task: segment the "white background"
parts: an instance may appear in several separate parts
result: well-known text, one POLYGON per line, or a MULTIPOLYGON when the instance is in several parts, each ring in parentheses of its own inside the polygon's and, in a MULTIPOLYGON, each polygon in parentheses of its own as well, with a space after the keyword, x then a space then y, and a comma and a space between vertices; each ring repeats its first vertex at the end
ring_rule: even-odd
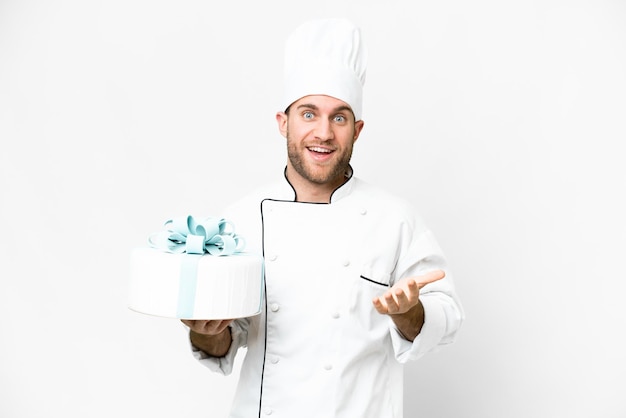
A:
POLYGON ((622 1, 345 1, 294 2, 290 1, 0 0, 0 407, 1 417, 225 417, 236 379, 216 376, 192 360, 179 322, 137 314, 126 309, 129 252, 172 215, 210 215, 257 184, 274 177, 285 166, 285 147, 273 121, 280 100, 283 41, 289 32, 308 17, 344 16, 361 26, 371 51, 365 95, 365 129, 355 148, 353 163, 357 175, 410 198, 434 231, 450 261, 468 317, 456 344, 406 367, 406 417, 483 418, 626 417, 625 311, 623 307, 626 225, 624 143, 626 139, 626 3, 622 1))

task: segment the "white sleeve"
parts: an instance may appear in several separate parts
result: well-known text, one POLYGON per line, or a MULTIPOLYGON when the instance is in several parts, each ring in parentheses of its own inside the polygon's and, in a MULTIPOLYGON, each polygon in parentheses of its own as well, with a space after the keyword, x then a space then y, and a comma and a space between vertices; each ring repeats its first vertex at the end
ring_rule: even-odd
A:
POLYGON ((423 287, 420 292, 420 300, 423 304, 425 316, 423 326, 419 334, 413 342, 406 340, 399 332, 391 320, 391 337, 394 350, 397 360, 402 363, 410 360, 414 360, 429 352, 437 351, 444 346, 453 343, 464 319, 464 312, 455 290, 451 273, 447 268, 446 260, 435 238, 429 230, 417 227, 417 231, 407 232, 398 265, 399 278, 421 275, 429 271, 440 269, 444 271, 446 275, 443 279, 429 284, 423 287))

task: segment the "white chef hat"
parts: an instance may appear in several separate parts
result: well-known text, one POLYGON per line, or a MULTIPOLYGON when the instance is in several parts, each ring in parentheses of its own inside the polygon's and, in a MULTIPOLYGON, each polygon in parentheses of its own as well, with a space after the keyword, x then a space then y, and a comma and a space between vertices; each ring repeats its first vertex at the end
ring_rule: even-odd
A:
POLYGON ((361 119, 362 110, 363 87, 365 80, 367 57, 367 51, 361 36, 360 30, 349 21, 341 18, 311 20, 299 26, 287 39, 285 48, 284 65, 284 95, 283 99, 284 109, 288 108, 292 103, 307 95, 327 95, 346 102, 351 108, 357 121, 361 119))

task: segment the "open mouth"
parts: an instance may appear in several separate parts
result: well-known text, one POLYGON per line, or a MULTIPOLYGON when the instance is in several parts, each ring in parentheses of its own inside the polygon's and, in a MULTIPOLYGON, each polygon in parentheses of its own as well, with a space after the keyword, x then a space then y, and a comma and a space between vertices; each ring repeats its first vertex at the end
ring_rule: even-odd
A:
POLYGON ((313 153, 317 154, 326 155, 330 154, 335 151, 333 151, 333 150, 317 146, 311 146, 306 148, 313 153))
POLYGON ((331 156, 335 150, 320 146, 308 146, 307 149, 311 158, 319 163, 324 163, 328 161, 332 158, 331 156))

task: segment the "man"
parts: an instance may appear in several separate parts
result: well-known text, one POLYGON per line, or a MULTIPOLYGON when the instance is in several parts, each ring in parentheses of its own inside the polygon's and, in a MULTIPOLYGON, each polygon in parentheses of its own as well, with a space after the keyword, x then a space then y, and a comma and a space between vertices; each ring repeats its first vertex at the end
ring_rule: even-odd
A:
POLYGON ((402 364, 452 342, 464 316, 442 254, 433 236, 407 202, 356 178, 349 163, 354 145, 364 126, 361 114, 366 51, 357 28, 343 18, 311 21, 298 28, 287 41, 285 57, 285 111, 275 115, 280 133, 287 139, 288 158, 283 180, 258 190, 231 207, 226 217, 234 222, 249 244, 249 250, 262 252, 265 258, 265 310, 258 316, 233 320, 183 321, 189 328, 194 355, 211 369, 228 375, 239 347, 248 347, 232 409, 231 417, 312 417, 381 418, 402 417, 403 391, 402 364))

